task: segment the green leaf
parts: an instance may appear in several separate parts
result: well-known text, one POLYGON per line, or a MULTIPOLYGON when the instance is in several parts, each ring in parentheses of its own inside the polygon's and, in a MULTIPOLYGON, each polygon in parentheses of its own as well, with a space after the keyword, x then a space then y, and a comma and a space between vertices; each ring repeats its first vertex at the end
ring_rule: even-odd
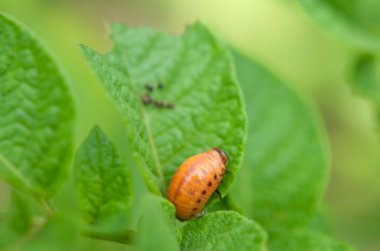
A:
POLYGON ((254 62, 235 53, 237 75, 242 84, 243 93, 247 102, 247 110, 249 121, 248 137, 245 157, 242 168, 230 193, 230 198, 242 211, 244 215, 254 219, 270 233, 281 231, 288 231, 294 228, 307 225, 312 219, 316 212, 324 191, 328 173, 328 163, 326 151, 326 143, 319 124, 311 108, 280 80, 254 62))
POLYGON ((300 0, 301 5, 305 8, 306 12, 319 24, 334 36, 356 47, 366 50, 371 50, 380 51, 380 1, 376 0, 351 0, 348 5, 346 0, 300 0))
POLYGON ((292 233, 285 233, 278 239, 273 240, 269 246, 271 251, 292 251, 296 250, 319 251, 354 251, 355 249, 346 244, 340 242, 334 239, 329 236, 319 232, 311 230, 306 229, 302 231, 300 230, 296 232, 292 233))
POLYGON ((101 240, 105 240, 109 241, 128 245, 132 245, 135 244, 134 241, 136 235, 135 231, 128 229, 124 227, 123 229, 119 228, 116 228, 112 226, 111 228, 107 227, 103 227, 103 226, 99 228, 98 226, 94 227, 92 226, 88 226, 86 230, 85 228, 82 233, 86 236, 92 238, 101 240))
POLYGON ((51 196, 57 191, 67 174, 68 161, 71 156, 73 135, 73 102, 70 96, 69 91, 59 69, 44 47, 22 27, 6 16, 0 13, 0 177, 15 186, 43 196, 51 196))
POLYGON ((13 191, 10 207, 6 214, 0 219, 0 248, 2 251, 5 247, 14 242, 29 231, 32 225, 31 214, 29 206, 22 196, 13 191))
POLYGON ((55 215, 49 219, 41 229, 35 229, 35 232, 31 232, 35 236, 26 236, 24 246, 19 250, 24 251, 34 251, 49 250, 60 251, 75 250, 77 238, 78 238, 79 234, 78 228, 75 222, 69 216, 65 215, 55 215))
POLYGON ((322 233, 328 234, 332 234, 333 232, 331 219, 328 214, 326 210, 319 210, 314 217, 310 222, 308 228, 314 230, 318 231, 322 233))
POLYGON ((201 250, 205 251, 210 250, 214 251, 221 250, 234 250, 245 251, 243 250, 255 251, 266 250, 266 234, 262 228, 255 222, 246 218, 235 212, 227 211, 221 211, 219 212, 207 213, 201 218, 190 221, 183 229, 183 239, 181 247, 182 249, 187 251, 194 250, 201 250))
POLYGON ((380 64, 375 55, 371 54, 363 54, 358 57, 354 65, 351 81, 351 85, 356 92, 373 101, 378 105, 380 105, 380 64))
POLYGON ((138 164, 150 189, 155 192, 161 191, 164 195, 169 182, 173 174, 186 158, 214 147, 219 147, 226 151, 230 158, 228 168, 230 172, 225 176, 224 181, 220 188, 221 194, 226 194, 240 166, 246 135, 246 116, 243 109, 243 103, 239 88, 232 74, 230 61, 226 51, 204 26, 198 23, 189 27, 182 36, 171 36, 146 28, 129 28, 122 25, 113 25, 111 35, 115 44, 113 50, 103 55, 83 46, 84 53, 117 107, 125 119, 130 136, 130 143, 133 147, 138 164), (144 106, 140 100, 142 95, 146 94, 145 83, 151 83, 155 88, 151 95, 154 100, 167 102, 175 104, 175 109, 160 108, 152 104, 144 106), (163 82, 163 88, 157 89, 158 82, 163 82))
POLYGON ((175 225, 175 211, 174 206, 165 199, 148 194, 143 197, 141 205, 142 217, 136 237, 136 241, 140 251, 161 250, 169 251, 174 250, 179 250, 179 245, 177 240, 178 234, 175 225))
POLYGON ((75 176, 75 183, 80 207, 86 219, 90 224, 100 220, 104 222, 104 218, 108 218, 114 216, 118 217, 125 214, 129 211, 130 204, 132 197, 132 182, 130 174, 125 163, 119 155, 115 147, 99 127, 95 126, 79 149, 76 156, 74 172, 75 176))
POLYGON ((79 233, 76 223, 68 215, 57 214, 46 220, 46 219, 38 217, 32 218, 31 208, 27 200, 15 192, 12 195, 12 200, 11 207, 5 216, 0 221, 0 250, 16 250, 29 251, 52 250, 58 251, 63 250, 74 250, 75 245, 75 241, 79 233))

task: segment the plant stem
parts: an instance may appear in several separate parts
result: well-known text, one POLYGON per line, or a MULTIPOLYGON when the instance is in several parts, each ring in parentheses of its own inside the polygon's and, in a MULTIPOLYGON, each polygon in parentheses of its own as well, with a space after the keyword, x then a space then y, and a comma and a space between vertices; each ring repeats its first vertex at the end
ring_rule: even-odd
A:
MULTIPOLYGON (((127 229, 119 231, 107 233, 90 229, 85 229, 87 230, 82 231, 82 235, 92 238, 103 240, 120 243, 129 245, 133 245, 134 237, 136 234, 136 232, 132 230, 127 229)), ((48 217, 52 217, 56 214, 56 210, 55 210, 53 205, 50 201, 45 198, 35 196, 36 200, 46 213, 48 217)))
POLYGON ((55 214, 55 210, 53 205, 52 205, 51 201, 48 200, 44 198, 40 197, 36 197, 36 199, 40 206, 41 206, 48 216, 49 217, 53 216, 55 214))
POLYGON ((129 245, 133 245, 134 243, 134 237, 136 234, 136 232, 132 230, 127 229, 111 233, 99 232, 94 231, 94 230, 87 229, 82 232, 84 236, 97 239, 103 240, 120 243, 129 245))

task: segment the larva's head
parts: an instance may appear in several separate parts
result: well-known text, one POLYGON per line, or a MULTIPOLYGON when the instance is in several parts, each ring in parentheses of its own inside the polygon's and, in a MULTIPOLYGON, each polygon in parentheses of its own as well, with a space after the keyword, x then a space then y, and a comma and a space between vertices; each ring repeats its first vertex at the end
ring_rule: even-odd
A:
POLYGON ((217 147, 213 148, 213 150, 215 150, 220 156, 224 165, 226 166, 228 161, 228 156, 224 151, 217 147))

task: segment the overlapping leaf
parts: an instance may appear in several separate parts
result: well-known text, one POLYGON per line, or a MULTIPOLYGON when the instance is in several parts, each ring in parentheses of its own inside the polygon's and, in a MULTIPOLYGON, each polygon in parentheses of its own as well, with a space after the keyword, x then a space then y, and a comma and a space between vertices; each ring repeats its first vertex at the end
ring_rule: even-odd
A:
POLYGON ((139 227, 138 233, 136 237, 136 241, 140 251, 161 250, 168 250, 166 251, 180 250, 179 246, 177 229, 175 227, 175 211, 174 206, 164 199, 153 195, 145 195, 142 200, 141 206, 142 210, 142 218, 139 227))
POLYGON ((305 229, 303 230, 299 230, 295 232, 284 233, 281 237, 272 241, 270 247, 269 245, 271 251, 292 251, 296 250, 319 251, 354 251, 355 249, 324 234, 316 231, 305 229))
POLYGON ((351 80, 351 84, 355 92, 356 92, 363 96, 368 98, 380 107, 380 65, 375 55, 371 54, 363 54, 358 57, 356 61, 354 66, 351 80))
POLYGON ((71 217, 66 215, 58 214, 48 219, 48 220, 44 225, 37 229, 28 236, 22 243, 23 244, 22 248, 15 250, 30 251, 53 250, 58 251, 77 250, 76 248, 78 236, 79 234, 78 227, 71 217))
POLYGON ((193 220, 186 225, 183 230, 183 240, 181 246, 182 250, 190 251, 191 250, 216 251, 220 250, 259 251, 266 251, 266 234, 262 228, 256 223, 242 216, 235 212, 220 211, 220 212, 209 213, 198 219, 193 220))
POLYGON ((18 194, 15 191, 12 195, 11 205, 7 212, 0 218, 0 250, 5 250, 7 246, 15 242, 21 238, 29 232, 32 227, 32 221, 31 214, 29 206, 25 200, 18 194))
POLYGON ((307 225, 315 214, 324 191, 328 172, 328 163, 326 153, 326 144, 318 122, 312 110, 296 95, 279 80, 257 64, 235 53, 237 75, 242 84, 242 88, 246 99, 249 122, 248 138, 244 162, 230 195, 231 199, 241 208, 244 214, 258 221, 270 234, 282 231, 286 232, 292 229, 307 225))
POLYGON ((132 183, 130 175, 125 163, 117 152, 115 147, 98 126, 95 126, 92 130, 87 138, 78 151, 75 164, 75 181, 79 203, 86 218, 89 223, 94 223, 105 218, 109 221, 111 216, 120 217, 128 212, 132 196, 132 183))
POLYGON ((346 0, 300 0, 301 4, 312 18, 316 20, 319 24, 333 35, 337 37, 343 41, 361 49, 380 52, 380 1, 376 0, 351 0, 348 5, 346 0))

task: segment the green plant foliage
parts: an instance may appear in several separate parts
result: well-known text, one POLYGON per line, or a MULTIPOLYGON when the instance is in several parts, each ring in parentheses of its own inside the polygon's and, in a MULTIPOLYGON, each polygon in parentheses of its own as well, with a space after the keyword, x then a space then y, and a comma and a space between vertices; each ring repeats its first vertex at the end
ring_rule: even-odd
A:
POLYGON ((68 89, 59 69, 43 47, 28 32, 6 16, 0 13, 0 157, 0 176, 16 187, 44 196, 51 196, 57 191, 66 175, 68 161, 71 156, 72 149, 73 103, 68 89))
MULTIPOLYGON (((139 174, 133 172, 137 196, 133 197, 131 173, 128 168, 133 165, 133 161, 128 162, 128 167, 114 145, 98 126, 94 127, 77 151, 73 172, 79 206, 86 220, 77 222, 75 213, 66 216, 65 208, 56 207, 50 197, 59 189, 67 171, 67 163, 71 156, 74 109, 71 97, 59 70, 43 47, 14 21, 0 14, 0 177, 12 185, 30 193, 20 194, 13 192, 11 208, 5 213, 0 213, 0 249, 31 251, 50 250, 76 250, 79 233, 85 237, 129 245, 140 251, 161 250, 210 250, 267 251, 267 241, 270 250, 349 251, 354 249, 332 239, 323 233, 307 228, 311 226, 323 229, 321 217, 315 218, 328 176, 327 146, 319 122, 312 109, 280 80, 254 62, 236 53, 232 56, 200 22, 190 26, 182 36, 172 36, 147 28, 131 28, 118 24, 112 26, 111 35, 114 45, 111 51, 101 54, 87 47, 82 47, 85 56, 124 119, 129 137, 127 159, 133 154, 151 193, 147 193, 139 174), (218 146, 229 155, 228 171, 218 189, 225 196, 234 181, 229 197, 212 206, 211 210, 226 209, 210 213, 186 222, 176 221, 174 206, 164 197, 172 175, 186 158, 218 146), (249 120, 248 138, 246 146, 247 120, 249 120), (242 94, 237 79, 241 81, 242 94)), ((379 103, 380 97, 375 57, 364 55, 357 61, 353 79, 354 88, 379 103)), ((368 37, 378 35, 375 30, 365 30, 364 34, 355 34, 366 47, 374 46, 368 37)), ((355 15, 336 0, 323 5, 345 10, 345 16, 355 15)), ((379 20, 372 15, 360 25, 370 26, 369 20, 379 20)), ((318 2, 310 0, 301 0, 305 5, 318 2)), ((96 251, 96 242, 90 242, 96 251)))
POLYGON ((75 223, 70 216, 63 215, 57 214, 52 217, 39 229, 34 232, 34 236, 27 237, 23 247, 19 250, 24 251, 40 251, 49 250, 60 251, 75 250, 77 239, 79 233, 78 228, 75 223))
POLYGON ((333 35, 346 42, 354 46, 367 50, 371 50, 380 51, 380 1, 376 0, 351 0, 348 5, 346 0, 300 0, 301 5, 305 8, 306 12, 324 28, 333 35))
POLYGON ((221 211, 219 212, 208 213, 198 219, 193 220, 183 228, 183 240, 181 246, 182 250, 194 250, 215 251, 219 250, 260 251, 266 250, 266 234, 262 228, 255 222, 244 217, 236 212, 221 211))
POLYGON ((232 189, 230 197, 242 211, 246 215, 256 220, 270 233, 289 230, 306 225, 313 218, 324 191, 328 170, 328 163, 326 153, 326 145, 318 123, 311 109, 281 81, 257 64, 235 53, 234 55, 238 77, 242 84, 242 88, 245 95, 249 124, 248 137, 245 157, 242 168, 232 189))
POLYGON ((82 211, 88 223, 94 223, 100 219, 106 218, 109 220, 110 216, 115 215, 116 216, 126 214, 129 209, 132 196, 132 182, 130 174, 124 162, 117 152, 113 144, 99 127, 95 126, 79 149, 77 153, 74 172, 75 176, 75 182, 79 203, 82 211))
POLYGON ((12 195, 12 198, 9 210, 5 214, 1 216, 0 221, 0 250, 4 250, 8 245, 16 241, 21 236, 25 235, 30 229, 32 225, 31 214, 30 209, 26 201, 20 196, 15 191, 12 195))
POLYGON ((375 55, 371 54, 363 54, 358 57, 354 65, 354 68, 352 72, 351 84, 354 90, 361 95, 368 98, 380 106, 380 65, 375 55))
POLYGON ((214 147, 219 147, 226 151, 230 157, 229 171, 219 189, 225 195, 240 166, 244 146, 246 131, 246 120, 239 88, 233 77, 230 60, 225 50, 203 25, 198 23, 189 27, 183 36, 171 36, 146 28, 131 28, 121 25, 112 25, 111 35, 115 44, 112 51, 102 55, 86 47, 82 47, 86 57, 102 82, 117 107, 125 118, 138 164, 151 190, 165 194, 169 182, 174 172, 186 158, 214 147), (155 88, 151 95, 155 101, 161 100, 175 104, 175 109, 160 108, 153 104, 144 106, 140 100, 146 92, 145 83, 151 83, 155 88), (160 82, 164 85, 162 89, 156 88, 160 82))
POLYGON ((339 242, 324 234, 317 231, 305 229, 306 230, 298 230, 300 231, 286 233, 279 238, 272 241, 269 247, 271 251, 292 251, 296 250, 319 251, 354 251, 355 249, 343 243, 339 242))
POLYGON ((171 251, 174 250, 180 250, 178 242, 178 233, 176 232, 174 218, 175 220, 175 210, 173 205, 163 198, 148 194, 143 197, 141 205, 142 211, 142 216, 138 231, 136 238, 136 242, 140 251, 161 250, 171 251))

